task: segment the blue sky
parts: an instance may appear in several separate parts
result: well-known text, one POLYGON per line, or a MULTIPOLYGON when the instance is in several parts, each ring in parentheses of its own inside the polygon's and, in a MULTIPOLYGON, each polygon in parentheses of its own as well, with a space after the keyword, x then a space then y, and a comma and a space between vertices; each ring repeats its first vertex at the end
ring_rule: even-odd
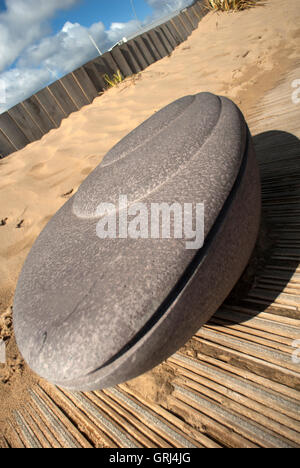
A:
POLYGON ((115 0, 111 1, 103 0, 0 0, 0 113, 25 99, 55 80, 82 65, 96 56, 97 52, 89 37, 92 37, 102 52, 107 50, 122 38, 137 33, 140 27, 171 12, 189 5, 193 0, 115 0))
MULTIPOLYGON (((114 0, 114 2, 110 2, 95 0, 82 0, 79 4, 67 12, 63 11, 59 12, 53 21, 53 27, 56 32, 60 30, 67 20, 71 22, 78 22, 82 25, 87 27, 97 21, 102 21, 107 29, 114 22, 127 22, 135 18, 132 9, 130 0, 114 0)), ((144 0, 133 0, 138 17, 142 20, 154 13, 153 10, 144 0)))

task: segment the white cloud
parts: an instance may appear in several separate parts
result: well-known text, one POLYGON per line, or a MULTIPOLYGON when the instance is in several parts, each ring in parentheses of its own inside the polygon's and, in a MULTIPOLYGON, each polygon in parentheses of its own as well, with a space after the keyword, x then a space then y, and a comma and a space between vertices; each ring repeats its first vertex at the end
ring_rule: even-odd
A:
POLYGON ((107 32, 107 37, 111 47, 112 44, 114 44, 124 37, 129 36, 133 34, 138 30, 141 25, 141 23, 136 20, 133 20, 126 23, 112 23, 109 30, 107 32))
MULTIPOLYGON (((95 23, 88 28, 84 27, 78 23, 66 22, 62 29, 56 34, 52 36, 49 27, 49 21, 55 14, 59 10, 73 6, 81 0, 6 0, 7 10, 0 14, 0 73, 0 80, 5 87, 6 99, 6 104, 0 103, 0 113, 30 96, 50 82, 82 65, 96 56, 97 52, 90 39, 89 34, 93 38, 101 51, 105 51, 122 38, 134 34, 142 24, 135 20, 124 23, 112 23, 108 31, 102 22, 95 23), (14 68, 6 69, 15 63, 14 68)), ((153 9, 155 18, 176 9, 182 8, 190 4, 193 0, 145 0, 153 9)))
POLYGON ((91 41, 89 35, 94 39, 100 50, 104 51, 123 37, 136 31, 139 25, 136 21, 131 21, 127 23, 113 23, 107 32, 102 22, 93 24, 90 28, 86 28, 77 23, 66 22, 61 31, 55 35, 42 38, 38 43, 28 47, 24 52, 14 68, 0 74, 0 81, 4 84, 6 95, 6 103, 0 104, 0 112, 4 111, 33 94, 38 90, 44 87, 50 82, 70 72, 93 58, 97 55, 97 51, 91 41))
POLYGON ((19 56, 25 48, 50 32, 48 21, 52 18, 57 10, 64 9, 76 4, 79 0, 6 0, 7 10, 0 14, 0 72, 11 65, 19 56))
POLYGON ((155 17, 156 16, 158 16, 169 13, 172 11, 181 9, 193 3, 193 0, 163 0, 165 1, 159 0, 146 0, 149 5, 153 8, 155 17))
POLYGON ((118 41, 123 37, 133 33, 137 30, 140 24, 137 21, 133 20, 127 23, 112 23, 110 29, 106 31, 103 22, 95 23, 88 28, 86 28, 77 23, 66 22, 61 31, 54 36, 49 36, 42 39, 38 44, 28 47, 18 62, 18 66, 22 68, 28 66, 33 67, 37 67, 41 64, 55 73, 60 75, 65 74, 71 71, 85 63, 97 55, 97 51, 90 38, 91 36, 101 51, 106 51, 110 46, 118 41))
POLYGON ((34 90, 42 89, 51 79, 51 74, 47 69, 21 68, 23 69, 14 68, 5 72, 0 75, 0 80, 5 90, 5 102, 0 103, 0 113, 3 112, 17 103, 23 101, 34 93, 34 90))

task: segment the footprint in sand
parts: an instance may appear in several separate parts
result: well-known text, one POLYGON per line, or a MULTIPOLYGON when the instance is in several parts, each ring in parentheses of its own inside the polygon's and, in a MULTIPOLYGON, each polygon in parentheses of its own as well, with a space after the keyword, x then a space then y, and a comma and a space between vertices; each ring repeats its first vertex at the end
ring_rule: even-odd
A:
POLYGON ((23 226, 24 222, 24 219, 23 219, 17 224, 16 228, 19 229, 23 226))

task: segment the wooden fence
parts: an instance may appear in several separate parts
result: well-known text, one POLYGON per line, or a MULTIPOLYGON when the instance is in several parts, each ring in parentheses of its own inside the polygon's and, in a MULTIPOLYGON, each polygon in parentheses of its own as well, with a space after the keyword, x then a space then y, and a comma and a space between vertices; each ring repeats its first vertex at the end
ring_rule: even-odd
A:
POLYGON ((12 108, 0 115, 0 159, 24 147, 28 144, 39 139, 53 128, 58 128, 62 120, 74 112, 91 103, 107 86, 104 77, 105 73, 111 76, 118 70, 126 77, 139 73, 153 63, 170 54, 180 44, 184 42, 197 27, 199 22, 208 11, 203 4, 203 0, 199 0, 176 16, 165 23, 142 34, 94 59, 58 80, 12 108))

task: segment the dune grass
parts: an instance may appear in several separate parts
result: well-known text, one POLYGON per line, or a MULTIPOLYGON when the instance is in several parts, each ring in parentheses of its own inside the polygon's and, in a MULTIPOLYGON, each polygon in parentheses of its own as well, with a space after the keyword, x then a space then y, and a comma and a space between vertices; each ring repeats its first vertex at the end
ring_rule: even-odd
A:
POLYGON ((106 82, 109 86, 109 87, 113 87, 116 86, 123 81, 123 77, 120 71, 119 69, 111 78, 108 74, 103 75, 106 82))
POLYGON ((207 0, 208 7, 213 10, 216 11, 233 11, 231 10, 239 11, 247 9, 256 6, 259 0, 207 0))

